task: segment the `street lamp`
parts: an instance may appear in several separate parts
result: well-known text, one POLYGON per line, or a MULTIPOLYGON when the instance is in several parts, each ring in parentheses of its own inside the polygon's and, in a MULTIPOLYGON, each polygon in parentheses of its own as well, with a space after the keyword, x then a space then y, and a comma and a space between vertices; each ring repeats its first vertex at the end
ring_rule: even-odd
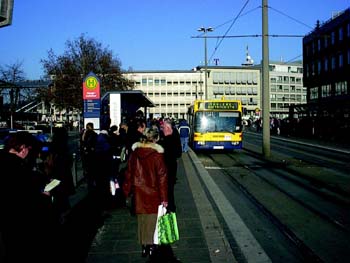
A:
POLYGON ((201 27, 197 30, 200 32, 203 32, 204 34, 204 41, 205 63, 205 99, 208 99, 208 95, 207 78, 207 46, 207 32, 212 32, 213 30, 213 28, 212 27, 204 28, 206 27, 201 27))

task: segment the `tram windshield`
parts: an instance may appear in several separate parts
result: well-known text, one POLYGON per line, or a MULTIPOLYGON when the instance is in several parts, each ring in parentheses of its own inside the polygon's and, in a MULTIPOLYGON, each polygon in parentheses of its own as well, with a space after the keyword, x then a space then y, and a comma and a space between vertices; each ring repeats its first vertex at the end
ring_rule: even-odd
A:
POLYGON ((213 132, 231 132, 229 133, 241 132, 242 128, 241 121, 241 116, 239 112, 211 112, 205 111, 207 112, 197 112, 195 116, 194 125, 194 131, 202 133, 213 132))

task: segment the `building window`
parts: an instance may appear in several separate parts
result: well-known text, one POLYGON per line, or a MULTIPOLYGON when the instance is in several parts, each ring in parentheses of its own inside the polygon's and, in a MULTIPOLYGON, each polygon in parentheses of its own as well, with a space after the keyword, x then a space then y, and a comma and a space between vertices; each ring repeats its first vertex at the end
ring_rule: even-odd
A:
POLYGON ((343 67, 344 63, 343 59, 343 55, 341 52, 338 57, 339 61, 339 68, 343 67))
POLYGON ((329 84, 325 85, 322 85, 321 94, 322 98, 329 97, 331 96, 331 85, 329 84))
POLYGON ((335 34, 334 30, 331 34, 331 44, 334 45, 335 43, 335 34))
POLYGON ((312 87, 314 88, 310 88, 310 98, 311 100, 318 99, 318 87, 312 87))
POLYGON ((230 84, 235 84, 236 82, 236 73, 235 72, 231 72, 230 75, 230 84))
POLYGON ((241 78, 242 80, 241 74, 242 76, 241 72, 237 72, 236 75, 236 83, 239 84, 241 83, 241 78))
POLYGON ((317 43, 318 51, 322 50, 321 49, 321 39, 318 39, 317 41, 318 45, 317 43))
POLYGON ((343 39, 343 29, 344 28, 340 27, 338 32, 339 36, 338 37, 339 41, 342 41, 343 39))
POLYGON ((142 78, 142 86, 147 86, 147 78, 142 78))
POLYGON ((328 58, 325 58, 324 61, 324 71, 327 72, 328 70, 328 58))
POLYGON ((335 83, 335 95, 337 96, 342 95, 346 95, 347 93, 347 82, 345 81, 341 82, 339 82, 335 83))
POLYGON ((252 89, 253 95, 257 95, 258 94, 258 90, 257 87, 253 87, 253 91, 252 89))
POLYGON ((324 48, 327 48, 328 46, 328 40, 329 36, 326 35, 324 38, 324 48))
POLYGON ((252 89, 252 87, 247 87, 247 91, 248 95, 252 95, 253 94, 252 89))
POLYGON ((331 68, 333 71, 336 67, 336 60, 335 56, 332 56, 331 61, 331 68))
POLYGON ((317 62, 318 66, 317 64, 317 70, 319 76, 321 72, 321 60, 318 60, 317 62))
POLYGON ((229 84, 230 82, 230 72, 224 72, 224 82, 225 84, 229 84))
POLYGON ((257 85, 259 77, 258 73, 253 73, 253 76, 252 83, 257 85))

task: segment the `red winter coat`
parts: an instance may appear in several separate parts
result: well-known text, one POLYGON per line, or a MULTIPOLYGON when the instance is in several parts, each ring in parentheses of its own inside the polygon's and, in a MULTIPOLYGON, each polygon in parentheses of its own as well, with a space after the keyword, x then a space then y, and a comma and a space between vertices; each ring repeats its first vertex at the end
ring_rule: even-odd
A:
POLYGON ((135 201, 135 210, 136 214, 157 214, 159 205, 163 202, 168 202, 167 192, 168 186, 167 169, 165 164, 163 155, 164 149, 159 145, 155 143, 142 143, 138 142, 132 145, 133 152, 131 154, 128 163, 128 167, 125 173, 125 180, 123 186, 123 190, 126 197, 132 192, 134 193, 135 201))

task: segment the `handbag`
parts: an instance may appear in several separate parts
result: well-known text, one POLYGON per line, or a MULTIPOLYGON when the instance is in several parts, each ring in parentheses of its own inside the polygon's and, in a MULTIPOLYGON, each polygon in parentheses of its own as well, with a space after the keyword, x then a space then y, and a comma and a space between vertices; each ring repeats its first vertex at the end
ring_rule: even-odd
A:
POLYGON ((171 212, 163 215, 159 217, 157 224, 158 228, 158 238, 159 244, 169 244, 174 243, 174 242, 179 240, 179 233, 178 229, 176 216, 175 212, 171 212))

